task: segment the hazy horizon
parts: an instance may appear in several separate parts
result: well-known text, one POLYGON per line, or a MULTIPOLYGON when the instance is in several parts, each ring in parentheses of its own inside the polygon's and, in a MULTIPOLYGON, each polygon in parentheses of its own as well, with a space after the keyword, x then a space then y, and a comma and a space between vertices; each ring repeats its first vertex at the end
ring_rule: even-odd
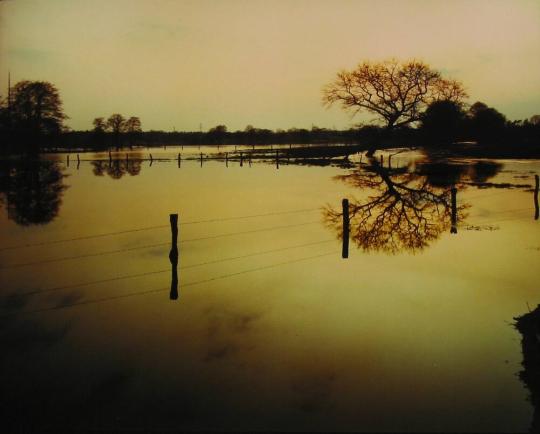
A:
POLYGON ((249 124, 259 128, 277 129, 323 127, 345 129, 358 122, 371 120, 370 114, 352 118, 337 107, 327 110, 321 105, 321 89, 341 68, 350 69, 363 60, 419 58, 450 77, 463 81, 470 96, 469 103, 480 100, 496 108, 511 119, 524 119, 540 112, 540 3, 533 1, 458 1, 450 3, 423 1, 389 2, 357 1, 271 1, 137 1, 23 0, 0 0, 0 94, 6 95, 8 69, 13 83, 24 79, 50 81, 60 89, 70 128, 89 129, 94 118, 118 112, 126 116, 140 116, 144 130, 200 130, 224 123, 231 130, 243 129, 249 124))

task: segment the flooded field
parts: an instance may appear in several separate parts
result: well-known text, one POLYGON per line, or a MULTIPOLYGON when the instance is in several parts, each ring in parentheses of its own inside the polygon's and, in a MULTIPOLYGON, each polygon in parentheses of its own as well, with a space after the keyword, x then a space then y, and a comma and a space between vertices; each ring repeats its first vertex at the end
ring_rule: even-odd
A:
POLYGON ((419 151, 386 150, 371 157, 358 153, 322 158, 314 152, 301 155, 284 146, 265 150, 264 157, 249 147, 138 149, 127 153, 70 154, 45 155, 35 161, 1 161, 0 179, 0 374, 3 418, 10 427, 65 427, 107 429, 146 428, 165 429, 416 431, 528 431, 540 415, 531 396, 540 394, 524 382, 522 337, 513 320, 533 310, 540 302, 540 225, 535 175, 540 173, 540 160, 461 159, 419 151), (170 214, 178 214, 177 257, 171 245, 170 214))

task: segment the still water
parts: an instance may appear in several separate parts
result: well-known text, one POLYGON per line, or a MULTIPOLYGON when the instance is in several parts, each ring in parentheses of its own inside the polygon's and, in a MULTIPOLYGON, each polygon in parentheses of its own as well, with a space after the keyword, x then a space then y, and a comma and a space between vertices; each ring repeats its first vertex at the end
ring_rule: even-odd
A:
POLYGON ((26 163, 3 161, 0 182, 0 374, 3 423, 8 427, 139 428, 168 429, 418 431, 528 431, 535 417, 529 389, 520 380, 523 358, 520 333, 513 327, 514 320, 540 304, 540 220, 535 220, 534 173, 540 173, 540 160, 469 160, 393 150, 378 153, 371 159, 359 154, 330 159, 305 158, 250 160, 228 148, 216 160, 216 149, 142 149, 123 154, 81 154, 79 164, 75 155, 55 154, 26 163), (177 288, 171 288, 171 234, 169 214, 179 214, 177 288), (343 198, 349 199, 349 258, 343 259, 343 198))

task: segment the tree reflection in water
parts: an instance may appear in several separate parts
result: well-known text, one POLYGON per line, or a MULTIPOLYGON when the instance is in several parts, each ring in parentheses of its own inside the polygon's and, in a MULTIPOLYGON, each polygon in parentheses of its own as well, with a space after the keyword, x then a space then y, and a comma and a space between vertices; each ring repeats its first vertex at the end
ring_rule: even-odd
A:
POLYGON ((97 176, 103 176, 106 174, 113 179, 121 179, 124 175, 128 174, 131 176, 136 176, 140 174, 142 167, 140 154, 130 154, 130 160, 118 159, 107 161, 102 160, 92 161, 93 170, 93 174, 97 176))
POLYGON ((67 187, 63 181, 66 176, 56 161, 33 159, 21 160, 23 161, 3 160, 0 166, 0 195, 3 204, 7 210, 8 218, 20 225, 25 226, 50 223, 58 214, 62 201, 63 192, 67 187))
MULTIPOLYGON (((411 167, 385 168, 375 158, 370 158, 368 163, 344 175, 339 175, 334 178, 360 189, 369 189, 370 193, 366 200, 351 199, 349 208, 351 239, 360 248, 365 251, 380 251, 393 254, 403 251, 415 252, 424 249, 452 226, 452 200, 451 187, 459 177, 461 170, 457 167, 456 179, 451 179, 448 186, 442 186, 420 170, 411 170, 411 167)), ((339 238, 342 238, 342 212, 328 206, 324 210, 325 223, 337 232, 339 238)), ((459 224, 465 219, 468 206, 463 204, 456 207, 455 223, 459 224)), ((440 175, 440 169, 433 172, 440 175)))

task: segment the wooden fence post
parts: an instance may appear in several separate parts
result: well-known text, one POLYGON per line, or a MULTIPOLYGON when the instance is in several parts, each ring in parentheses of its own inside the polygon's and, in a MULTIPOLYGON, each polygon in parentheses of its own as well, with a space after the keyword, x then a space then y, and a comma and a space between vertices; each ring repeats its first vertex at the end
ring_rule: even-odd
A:
POLYGON ((178 272, 177 272, 179 252, 178 251, 178 214, 170 214, 171 236, 171 249, 169 254, 169 258, 171 263, 171 282, 170 299, 174 300, 178 299, 178 272))
POLYGON ((67 156, 67 166, 69 167, 70 160, 69 153, 67 156))
POLYGON ((204 154, 200 153, 200 165, 202 169, 203 163, 203 155, 204 154))
POLYGON ((535 213, 535 220, 538 220, 540 215, 539 205, 539 201, 538 197, 539 195, 539 186, 540 182, 538 173, 535 176, 535 189, 534 193, 535 213))
POLYGON ((226 167, 228 167, 228 152, 225 152, 225 159, 226 167))
POLYGON ((276 169, 279 169, 279 152, 280 151, 276 150, 276 169))
POLYGON ((342 244, 342 259, 348 258, 349 252, 349 235, 350 231, 349 208, 349 203, 348 199, 343 199, 342 202, 343 227, 342 244))
POLYGON ((457 234, 457 189, 454 187, 452 187, 451 192, 451 234, 457 234))
POLYGON ((110 149, 109 151, 109 165, 113 164, 112 163, 112 155, 110 149))
MULTIPOLYGON (((243 155, 241 150, 240 153, 240 167, 243 167, 243 155)), ((236 149, 236 146, 235 147, 236 149)))

